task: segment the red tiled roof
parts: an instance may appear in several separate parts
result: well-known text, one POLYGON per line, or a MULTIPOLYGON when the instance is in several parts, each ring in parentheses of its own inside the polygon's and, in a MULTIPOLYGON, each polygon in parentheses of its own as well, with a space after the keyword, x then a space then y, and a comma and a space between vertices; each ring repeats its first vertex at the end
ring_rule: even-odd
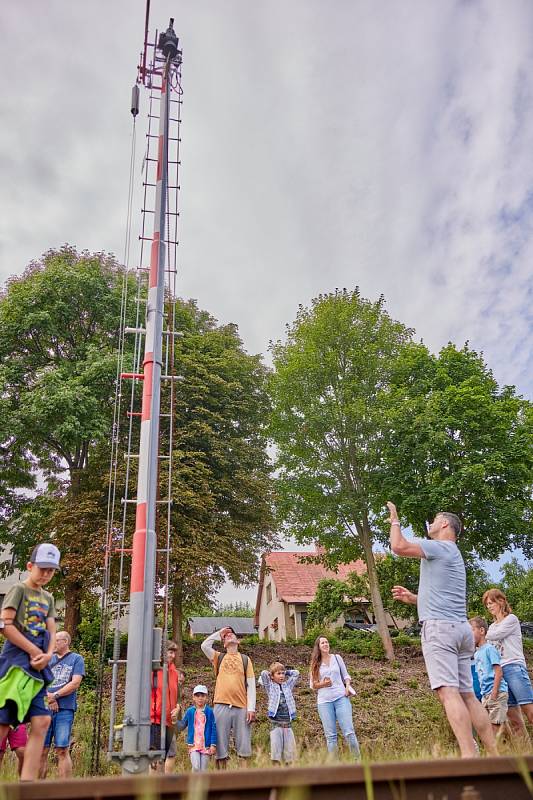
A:
POLYGON ((278 597, 286 602, 295 603, 309 603, 314 599, 319 582, 326 578, 345 580, 349 573, 356 572, 360 575, 366 573, 366 566, 363 560, 359 560, 338 566, 337 571, 331 570, 321 564, 307 562, 302 559, 311 556, 317 556, 317 552, 289 552, 282 551, 265 554, 264 561, 266 568, 271 574, 276 587, 278 597))

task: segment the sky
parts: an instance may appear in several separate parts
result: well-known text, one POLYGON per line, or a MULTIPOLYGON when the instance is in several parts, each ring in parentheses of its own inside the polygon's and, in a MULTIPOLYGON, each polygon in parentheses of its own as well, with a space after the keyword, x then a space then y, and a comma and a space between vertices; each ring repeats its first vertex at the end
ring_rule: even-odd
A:
MULTIPOLYGON (((178 286, 181 297, 193 297, 221 322, 236 322, 247 351, 267 353, 269 340, 282 338, 298 307, 322 292, 358 285, 363 296, 373 299, 384 293, 389 314, 412 327, 433 351, 451 341, 481 350, 500 384, 512 384, 528 398, 533 395, 533 37, 533 6, 529 0, 438 0, 382 0, 378 4, 360 0, 261 0, 151 0, 151 30, 165 28, 171 15, 183 49, 183 104, 180 241, 178 286)), ((67 242, 81 249, 110 251, 123 258, 132 125, 130 98, 144 32, 145 0, 27 0, 1 4, 3 97, 0 106, 0 283, 46 251, 67 242)), ((143 95, 137 127, 137 171, 142 160, 147 104, 143 95)), ((224 603, 238 596, 229 586, 221 596, 224 603)), ((133 229, 140 219, 137 197, 133 229)))

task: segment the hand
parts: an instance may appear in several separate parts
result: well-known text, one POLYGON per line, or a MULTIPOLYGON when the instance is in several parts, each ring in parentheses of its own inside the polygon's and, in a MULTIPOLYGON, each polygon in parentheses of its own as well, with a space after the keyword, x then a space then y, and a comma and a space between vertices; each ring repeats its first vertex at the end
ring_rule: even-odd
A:
POLYGON ((345 687, 345 696, 349 697, 351 693, 349 688, 350 684, 347 684, 345 687))
POLYGON ((224 628, 220 630, 220 637, 223 643, 224 640, 224 638, 228 633, 232 633, 232 629, 228 627, 224 627, 224 628))
POLYGON ((494 693, 494 691, 491 691, 490 695, 490 699, 493 701, 497 701, 498 697, 498 692, 494 693))
POLYGON ((389 511, 390 515, 388 522, 391 523, 394 521, 398 521, 398 515, 397 510, 395 504, 390 501, 387 502, 387 507, 389 511))
POLYGON ((208 753, 211 757, 212 756, 216 755, 216 747, 215 745, 211 745, 208 749, 208 753))
POLYGON ((53 700, 48 702, 48 708, 54 713, 59 711, 59 706, 57 700, 53 700))
POLYGON ((256 721, 256 712, 254 711, 249 711, 247 712, 246 721, 249 725, 250 724, 256 721))
POLYGON ((175 708, 171 710, 170 715, 172 723, 175 724, 179 717, 181 713, 181 706, 178 704, 175 708))
POLYGON ((331 678, 327 677, 325 678, 324 678, 322 682, 323 688, 328 688, 332 686, 332 683, 331 678))
POLYGON ((416 604, 417 596, 413 593, 404 587, 395 585, 392 589, 392 595, 394 600, 408 604, 416 604))
POLYGON ((30 663, 33 668, 40 671, 46 667, 49 662, 51 658, 51 654, 41 652, 30 659, 30 663))

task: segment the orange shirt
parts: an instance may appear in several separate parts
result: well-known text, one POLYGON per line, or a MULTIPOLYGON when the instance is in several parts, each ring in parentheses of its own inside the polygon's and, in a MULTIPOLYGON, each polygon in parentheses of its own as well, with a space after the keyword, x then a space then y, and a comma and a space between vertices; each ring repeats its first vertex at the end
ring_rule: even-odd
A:
MULTIPOLYGON (((247 708, 247 693, 245 683, 242 656, 239 652, 236 653, 226 653, 221 663, 215 686, 214 703, 221 703, 230 705, 241 708, 247 708)), ((254 679, 254 672, 252 662, 250 658, 248 658, 246 677, 254 679)), ((215 651, 214 662, 215 672, 221 653, 215 651)))

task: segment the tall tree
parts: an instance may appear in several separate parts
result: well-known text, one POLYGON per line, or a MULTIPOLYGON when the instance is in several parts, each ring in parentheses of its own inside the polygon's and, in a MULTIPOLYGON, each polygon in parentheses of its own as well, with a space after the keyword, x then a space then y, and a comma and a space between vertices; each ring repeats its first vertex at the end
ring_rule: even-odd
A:
POLYGON ((362 554, 366 562, 371 599, 379 631, 388 657, 393 658, 393 650, 380 591, 373 550, 376 477, 382 466, 381 449, 388 423, 381 397, 390 382, 396 360, 411 337, 411 331, 385 313, 383 297, 374 303, 361 298, 358 291, 337 291, 314 299, 310 308, 300 307, 294 324, 287 329, 287 342, 277 342, 271 347, 275 370, 271 382, 273 408, 271 432, 278 451, 280 513, 300 542, 319 541, 326 547, 329 559, 345 563, 362 554))
POLYGON ((521 564, 517 558, 513 558, 501 567, 501 573, 502 577, 501 586, 507 597, 514 612, 522 621, 533 622, 533 567, 531 564, 525 565, 521 564))
MULTIPOLYGON (((228 577, 236 584, 249 585, 257 580, 258 562, 261 553, 277 545, 272 509, 272 489, 265 426, 268 416, 269 402, 266 386, 267 373, 260 357, 247 354, 244 350, 235 325, 217 325, 214 319, 191 302, 177 305, 177 325, 182 335, 176 342, 176 363, 181 376, 173 413, 174 427, 171 528, 172 532, 171 553, 173 603, 173 634, 180 642, 183 607, 193 602, 212 601, 215 592, 228 577)), ((161 531, 167 526, 161 519, 161 531)))
POLYGON ((460 350, 450 343, 435 357, 424 346, 414 344, 405 348, 397 361, 389 390, 386 414, 390 422, 390 431, 383 444, 383 470, 377 477, 383 500, 389 495, 396 501, 404 518, 419 535, 425 535, 426 525, 439 510, 451 510, 458 514, 464 523, 464 532, 458 544, 469 561, 474 558, 497 559, 505 550, 521 547, 528 556, 533 555, 533 406, 517 395, 512 387, 500 387, 481 356, 466 345, 460 350))
MULTIPOLYGON (((79 619, 81 595, 85 576, 80 561, 81 554, 94 561, 93 541, 84 530, 97 512, 88 498, 81 501, 84 476, 99 445, 110 438, 120 322, 122 289, 124 273, 111 255, 80 253, 68 245, 60 249, 47 252, 40 261, 32 263, 21 276, 10 279, 0 297, 0 393, 6 402, 12 449, 26 452, 28 480, 39 474, 45 480, 50 497, 37 504, 42 510, 46 508, 50 536, 54 529, 54 516, 65 524, 70 520, 70 536, 62 536, 62 529, 56 532, 63 546, 65 563, 71 567, 64 580, 66 607, 66 627, 74 634, 79 619), (72 526, 75 514, 80 527, 72 526), (70 511, 61 516, 66 503, 70 511)), ((25 519, 3 527, 2 535, 4 543, 12 543, 17 527, 28 531, 28 503, 24 503, 25 519)), ((20 553, 22 564, 27 558, 27 553, 20 553)), ((44 533, 42 524, 34 532, 44 533)))

